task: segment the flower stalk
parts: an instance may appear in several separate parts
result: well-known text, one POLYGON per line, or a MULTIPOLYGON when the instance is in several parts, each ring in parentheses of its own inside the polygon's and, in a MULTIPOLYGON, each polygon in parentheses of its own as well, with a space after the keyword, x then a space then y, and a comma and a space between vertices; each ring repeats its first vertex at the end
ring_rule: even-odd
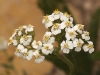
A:
POLYGON ((59 52, 57 56, 64 62, 68 65, 69 69, 70 70, 69 75, 73 75, 74 71, 74 66, 70 60, 66 58, 66 57, 63 53, 59 52))

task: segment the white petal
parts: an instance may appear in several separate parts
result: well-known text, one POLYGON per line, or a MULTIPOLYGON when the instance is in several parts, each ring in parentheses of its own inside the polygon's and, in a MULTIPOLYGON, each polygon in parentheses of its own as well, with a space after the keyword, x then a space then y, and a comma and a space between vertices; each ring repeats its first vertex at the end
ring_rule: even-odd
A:
POLYGON ((83 40, 85 38, 85 34, 84 34, 81 35, 83 40))
POLYGON ((51 50, 53 47, 53 45, 52 44, 48 44, 51 50))
POLYGON ((73 49, 73 45, 72 41, 68 41, 69 49, 73 49))
POLYGON ((88 50, 89 50, 87 46, 85 45, 84 44, 83 49, 86 53, 88 50))
POLYGON ((91 37, 87 36, 86 35, 85 40, 90 40, 90 38, 91 37))
POLYGON ((34 57, 36 54, 39 54, 39 51, 37 50, 33 52, 34 57))
POLYGON ((42 47, 42 52, 43 54, 48 55, 49 53, 49 51, 43 48, 42 47))
POLYGON ((55 20, 59 19, 59 15, 54 15, 54 20, 55 20))
POLYGON ((90 55, 93 51, 94 53, 94 48, 93 48, 89 50, 90 55))
POLYGON ((22 32, 20 31, 18 31, 18 36, 21 36, 22 32))
POLYGON ((62 22, 60 28, 63 29, 66 27, 65 22, 62 22))
POLYGON ((44 56, 39 57, 41 58, 35 59, 36 64, 37 63, 41 63, 45 58, 44 56))
POLYGON ((27 41, 24 41, 23 44, 25 46, 29 45, 31 43, 27 41))
POLYGON ((76 47, 77 47, 78 39, 74 39, 73 42, 73 46, 76 47))
POLYGON ((17 40, 13 40, 13 45, 16 46, 17 44, 17 40))
POLYGON ((49 51, 49 52, 51 55, 54 49, 52 49, 49 51))
POLYGON ((48 31, 44 34, 50 36, 51 36, 51 32, 48 32, 48 31))
POLYGON ((16 52, 15 51, 15 55, 19 57, 22 57, 24 55, 22 53, 16 52))
POLYGON ((20 44, 16 47, 20 50, 24 49, 24 46, 20 44))
POLYGON ((24 39, 22 37, 20 40, 20 43, 23 43, 24 41, 24 39))
POLYGON ((67 32, 65 36, 67 40, 70 40, 71 39, 68 33, 67 32))
POLYGON ((91 41, 86 41, 90 44, 93 44, 93 42, 91 41))
POLYGON ((75 51, 80 52, 81 51, 81 47, 77 47, 76 46, 75 51))
POLYGON ((32 58, 32 56, 27 56, 26 58, 27 60, 31 60, 32 58))
POLYGON ((67 54, 71 51, 68 49, 63 49, 63 53, 67 53, 67 54))
POLYGON ((49 22, 45 24, 46 29, 47 28, 52 26, 54 24, 51 22, 49 22))
POLYGON ((70 16, 70 21, 73 22, 73 18, 71 17, 70 16))
POLYGON ((51 37, 49 41, 49 43, 54 43, 55 39, 54 37, 51 37))

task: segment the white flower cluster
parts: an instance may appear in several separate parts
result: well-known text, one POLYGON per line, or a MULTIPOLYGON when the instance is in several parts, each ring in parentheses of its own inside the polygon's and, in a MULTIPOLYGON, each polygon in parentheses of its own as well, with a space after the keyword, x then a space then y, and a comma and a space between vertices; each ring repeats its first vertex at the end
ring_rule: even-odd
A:
POLYGON ((42 62, 45 58, 46 57, 42 55, 47 55, 52 53, 54 49, 52 43, 54 43, 55 39, 51 34, 51 32, 46 32, 44 36, 43 37, 42 43, 41 41, 38 41, 34 40, 34 26, 33 26, 29 24, 28 26, 21 26, 17 29, 15 29, 13 34, 12 35, 9 39, 9 41, 8 45, 12 44, 12 45, 16 46, 16 50, 15 55, 19 57, 23 57, 25 59, 30 60, 34 55, 35 59, 35 62, 38 63, 42 62))
MULTIPOLYGON (((17 29, 15 29, 13 34, 12 35, 9 39, 9 41, 8 45, 12 44, 12 45, 16 46, 16 50, 15 55, 19 57, 23 57, 25 59, 30 60, 34 55, 35 59, 35 62, 38 63, 42 62, 45 58, 45 54, 46 55, 52 54, 56 47, 54 49, 53 43, 56 41, 54 40, 58 41, 60 41, 55 39, 58 38, 59 38, 63 40, 63 41, 61 41, 60 45, 61 51, 62 49, 63 53, 67 53, 68 54, 71 50, 76 49, 74 50, 78 52, 82 49, 86 52, 92 53, 94 50, 93 42, 88 40, 90 40, 89 32, 85 31, 84 30, 84 25, 80 24, 78 24, 74 25, 73 22, 73 18, 66 12, 67 13, 63 13, 57 10, 56 10, 50 15, 44 16, 43 21, 42 21, 45 26, 45 27, 50 29, 50 31, 47 31, 44 35, 42 41, 38 41, 34 40, 35 33, 34 32, 34 26, 30 25, 30 24, 27 26, 21 26, 17 29), (62 36, 63 32, 64 33, 65 41, 62 37, 56 36, 58 35, 62 36)), ((60 50, 58 50, 56 50, 58 51, 60 50)), ((59 47, 57 48, 58 49, 59 47)))
POLYGON ((62 41, 61 46, 60 44, 61 48, 61 51, 62 49, 63 53, 67 53, 68 54, 72 49, 76 49, 74 50, 78 52, 81 51, 82 48, 85 52, 89 51, 89 53, 92 53, 94 50, 93 46, 94 48, 92 41, 88 41, 90 40, 89 32, 85 31, 84 30, 84 25, 80 24, 78 24, 74 25, 73 22, 73 18, 70 16, 72 15, 70 15, 66 12, 67 13, 63 13, 57 10, 56 10, 50 15, 44 16, 42 23, 46 25, 45 26, 46 28, 50 28, 51 33, 54 35, 56 35, 62 33, 62 30, 65 30, 65 35, 66 41, 62 41))

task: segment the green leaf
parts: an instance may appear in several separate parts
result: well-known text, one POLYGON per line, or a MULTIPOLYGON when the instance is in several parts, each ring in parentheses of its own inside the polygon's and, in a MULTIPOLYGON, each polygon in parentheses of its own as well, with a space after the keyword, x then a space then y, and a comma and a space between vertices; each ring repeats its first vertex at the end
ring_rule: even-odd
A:
POLYGON ((39 8, 42 9, 44 14, 50 14, 56 9, 58 9, 62 11, 62 12, 65 11, 69 12, 69 9, 67 8, 65 3, 64 0, 38 0, 37 5, 38 3, 39 8))
POLYGON ((97 30, 99 30, 100 18, 100 7, 93 15, 91 21, 90 20, 89 30, 87 30, 91 33, 90 34, 91 39, 93 42, 96 50, 98 36, 99 31, 97 30))
POLYGON ((47 56, 46 55, 46 59, 51 62, 53 62, 53 64, 57 66, 59 68, 63 70, 65 70, 63 71, 67 74, 69 71, 69 69, 67 65, 59 58, 55 55, 52 54, 47 56))

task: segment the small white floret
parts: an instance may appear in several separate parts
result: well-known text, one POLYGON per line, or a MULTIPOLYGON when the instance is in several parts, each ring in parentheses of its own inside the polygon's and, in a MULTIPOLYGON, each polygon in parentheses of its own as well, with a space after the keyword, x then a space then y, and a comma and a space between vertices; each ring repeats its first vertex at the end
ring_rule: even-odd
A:
POLYGON ((34 40, 32 43, 32 47, 37 50, 41 49, 42 43, 43 42, 34 40))
POLYGON ((63 53, 67 53, 68 54, 69 53, 72 48, 73 50, 73 45, 72 41, 71 41, 65 40, 67 41, 62 41, 61 46, 61 51, 62 49, 63 53))
POLYGON ((33 55, 35 56, 35 61, 36 63, 40 63, 44 61, 43 60, 46 58, 40 54, 38 50, 37 49, 34 53, 33 51, 33 55))
POLYGON ((52 53, 54 49, 53 50, 53 45, 51 44, 43 44, 42 51, 42 53, 46 55, 51 54, 52 54, 52 53))

